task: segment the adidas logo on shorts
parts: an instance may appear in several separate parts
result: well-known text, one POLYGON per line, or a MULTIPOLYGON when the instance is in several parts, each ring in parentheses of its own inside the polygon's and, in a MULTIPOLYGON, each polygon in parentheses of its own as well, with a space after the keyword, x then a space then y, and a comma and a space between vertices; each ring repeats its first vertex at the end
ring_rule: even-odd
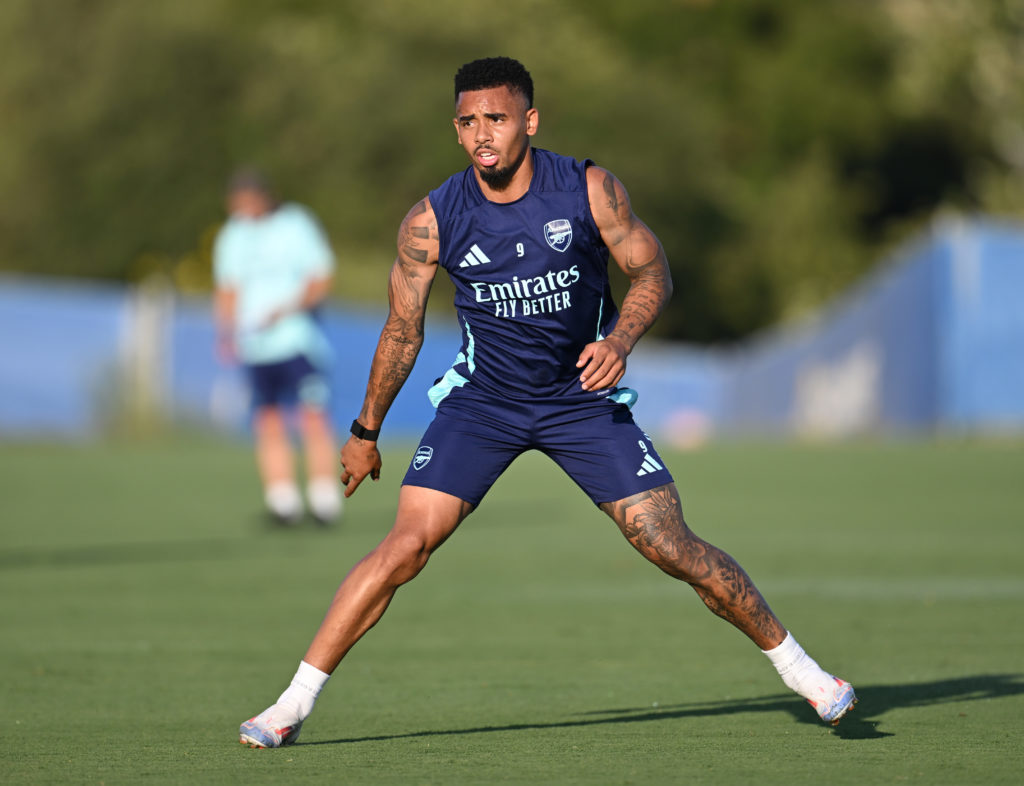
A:
POLYGON ((645 454, 642 464, 636 475, 641 476, 662 470, 664 467, 652 456, 648 452, 647 446, 643 441, 639 441, 639 445, 645 454))
POLYGON ((650 456, 646 456, 640 468, 635 475, 641 476, 658 471, 663 469, 663 466, 660 464, 650 456))

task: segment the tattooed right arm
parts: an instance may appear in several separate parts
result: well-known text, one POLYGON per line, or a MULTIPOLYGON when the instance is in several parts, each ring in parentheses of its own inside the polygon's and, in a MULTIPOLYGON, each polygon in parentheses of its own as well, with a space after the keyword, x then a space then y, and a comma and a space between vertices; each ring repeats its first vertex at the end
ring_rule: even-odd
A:
POLYGON ((368 429, 379 428, 387 412, 412 369, 422 344, 426 303, 438 263, 439 246, 436 218, 428 199, 424 198, 409 211, 399 228, 397 256, 390 273, 388 289, 390 309, 373 359, 365 397, 359 420, 368 429))

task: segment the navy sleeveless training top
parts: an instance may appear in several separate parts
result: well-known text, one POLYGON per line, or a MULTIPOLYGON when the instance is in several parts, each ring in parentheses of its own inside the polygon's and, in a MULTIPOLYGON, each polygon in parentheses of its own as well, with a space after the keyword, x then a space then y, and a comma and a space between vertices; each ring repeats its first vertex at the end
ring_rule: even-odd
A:
POLYGON ((514 203, 492 203, 484 197, 471 167, 454 175, 428 195, 437 220, 440 244, 440 265, 446 269, 455 286, 454 302, 463 334, 462 347, 452 367, 428 393, 435 406, 456 387, 466 386, 501 397, 528 398, 580 395, 590 399, 608 395, 608 391, 583 392, 576 363, 583 347, 610 332, 619 314, 610 294, 607 250, 591 215, 585 171, 592 163, 533 148, 533 179, 526 194, 514 203))

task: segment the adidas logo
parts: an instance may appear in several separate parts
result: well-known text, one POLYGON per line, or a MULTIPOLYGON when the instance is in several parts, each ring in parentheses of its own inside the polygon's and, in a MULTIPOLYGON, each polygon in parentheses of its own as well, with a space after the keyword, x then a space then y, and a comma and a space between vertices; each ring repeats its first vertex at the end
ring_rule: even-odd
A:
POLYGON ((663 466, 659 463, 650 455, 646 455, 640 469, 636 473, 637 476, 641 476, 655 472, 663 469, 663 466))
POLYGON ((465 255, 464 260, 460 263, 459 267, 465 268, 466 267, 489 263, 491 260, 487 256, 480 248, 477 244, 473 244, 469 252, 465 255))

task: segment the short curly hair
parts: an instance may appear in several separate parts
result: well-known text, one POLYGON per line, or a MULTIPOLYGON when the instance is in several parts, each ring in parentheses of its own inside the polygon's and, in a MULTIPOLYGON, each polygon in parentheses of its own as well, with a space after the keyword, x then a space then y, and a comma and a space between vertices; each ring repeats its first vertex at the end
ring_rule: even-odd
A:
POLYGON ((456 72, 454 80, 455 97, 456 103, 461 92, 505 86, 513 93, 517 93, 525 97, 529 108, 533 108, 533 82, 530 74, 519 61, 508 57, 494 57, 475 60, 464 65, 456 72))

